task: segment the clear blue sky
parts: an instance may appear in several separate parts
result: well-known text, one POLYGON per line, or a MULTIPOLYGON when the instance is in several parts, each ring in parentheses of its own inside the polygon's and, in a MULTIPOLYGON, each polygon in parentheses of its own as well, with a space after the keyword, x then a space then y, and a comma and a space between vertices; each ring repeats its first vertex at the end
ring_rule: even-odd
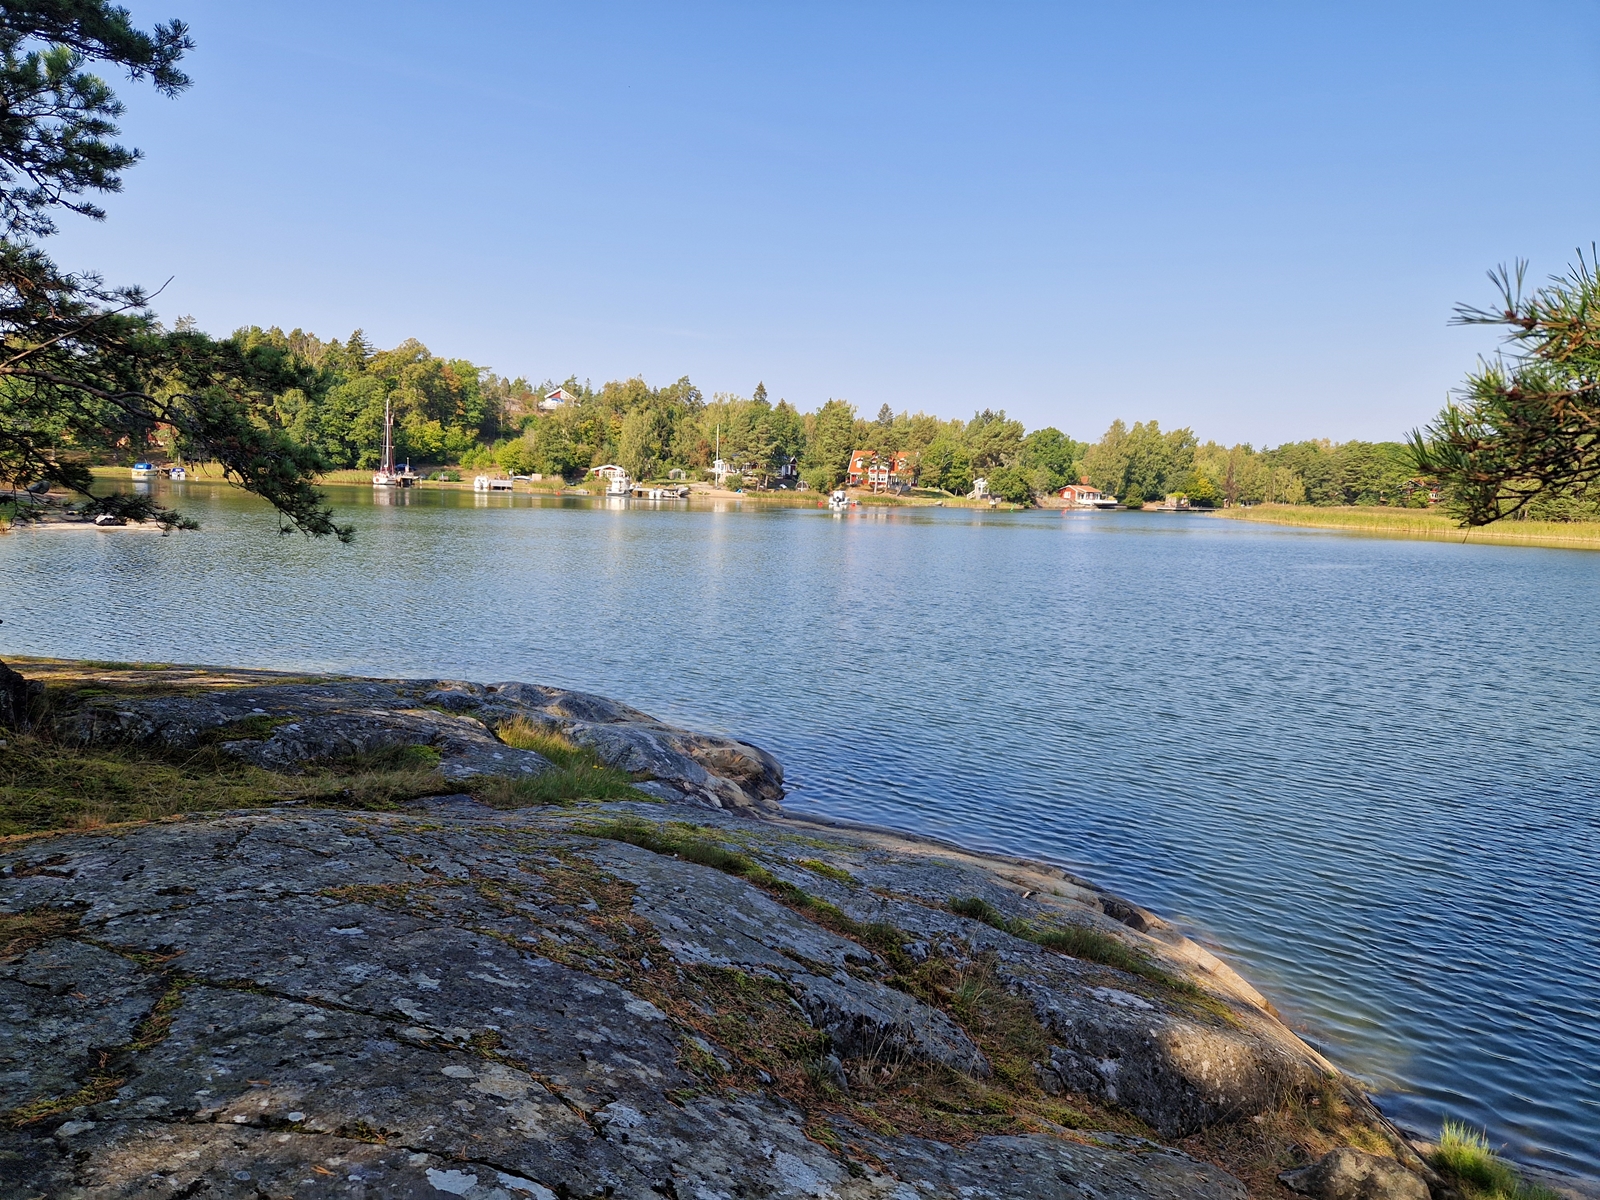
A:
POLYGON ((1576 3, 1305 4, 439 3, 136 1, 140 21, 182 16, 194 28, 193 89, 175 102, 128 84, 127 140, 147 152, 101 226, 69 220, 55 250, 66 265, 99 268, 111 282, 171 283, 157 307, 219 333, 250 322, 343 337, 358 325, 383 346, 414 335, 436 352, 528 377, 693 379, 706 393, 766 388, 807 408, 839 395, 872 416, 881 404, 962 416, 989 405, 1088 439, 1115 417, 1191 425, 1202 438, 1274 443, 1307 436, 1390 438, 1429 418, 1491 338, 1445 325, 1455 301, 1488 301, 1484 269, 1522 255, 1546 275, 1600 235, 1600 8, 1576 3))

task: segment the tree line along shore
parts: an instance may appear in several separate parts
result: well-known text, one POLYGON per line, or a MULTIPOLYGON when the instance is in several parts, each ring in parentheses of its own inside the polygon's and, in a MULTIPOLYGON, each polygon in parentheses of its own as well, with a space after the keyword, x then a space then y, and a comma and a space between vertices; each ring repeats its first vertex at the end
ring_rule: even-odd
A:
MULTIPOLYGON (((413 338, 388 351, 375 348, 359 330, 344 340, 325 340, 308 332, 250 327, 231 335, 241 357, 260 361, 288 384, 257 415, 321 458, 328 479, 377 466, 387 406, 393 412, 395 454, 425 473, 496 471, 577 482, 593 466, 615 462, 639 480, 662 478, 674 470, 709 479, 719 458, 733 487, 764 489, 789 474, 821 492, 846 482, 852 457, 861 452, 906 464, 906 485, 954 496, 966 495, 982 477, 991 496, 1023 505, 1084 480, 1133 507, 1178 493, 1200 508, 1255 504, 1427 506, 1431 490, 1417 478, 1408 446, 1400 442, 1308 440, 1267 448, 1200 440, 1191 428, 1163 430, 1157 421, 1115 422, 1095 441, 1082 441, 1051 426, 1030 431, 1003 410, 984 409, 967 421, 883 407, 870 420, 844 399, 831 399, 808 413, 757 384, 751 395, 705 394, 687 377, 654 388, 641 377, 604 383, 506 378, 463 359, 440 358, 413 338)), ((144 444, 101 448, 101 463, 178 451, 172 432, 158 427, 144 444)))

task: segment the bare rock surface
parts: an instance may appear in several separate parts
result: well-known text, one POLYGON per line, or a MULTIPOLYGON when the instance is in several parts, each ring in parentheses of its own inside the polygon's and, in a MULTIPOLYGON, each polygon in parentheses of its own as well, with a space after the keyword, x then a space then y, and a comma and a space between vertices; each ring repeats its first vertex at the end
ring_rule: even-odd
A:
POLYGON ((1285 1185, 1316 1200, 1429 1200, 1430 1189, 1423 1179, 1393 1159, 1369 1154, 1351 1147, 1341 1147, 1330 1152, 1314 1164, 1281 1174, 1280 1179, 1285 1185))
MULTIPOLYGON (((984 1135, 959 1145, 856 1125, 838 1105, 821 1113, 708 1065, 737 1061, 740 1049, 707 1038, 717 1023, 694 1020, 693 971, 758 982, 848 1065, 864 1055, 920 1060, 981 1078, 990 1064, 951 1015, 885 984, 879 956, 726 872, 578 831, 618 806, 577 816, 435 806, 414 815, 278 810, 26 840, 0 855, 5 910, 14 915, 74 913, 76 925, 0 965, 7 1131, 0 1135, 0 1192, 20 1196, 811 1196, 956 1197, 979 1185, 991 1196, 1240 1196, 1240 1186, 1216 1168, 1171 1151, 1088 1133, 984 1135)), ((876 852, 844 835, 795 843, 783 824, 742 824, 775 868, 823 853, 857 862, 876 852)), ((974 953, 963 919, 946 914, 940 936, 974 953)))

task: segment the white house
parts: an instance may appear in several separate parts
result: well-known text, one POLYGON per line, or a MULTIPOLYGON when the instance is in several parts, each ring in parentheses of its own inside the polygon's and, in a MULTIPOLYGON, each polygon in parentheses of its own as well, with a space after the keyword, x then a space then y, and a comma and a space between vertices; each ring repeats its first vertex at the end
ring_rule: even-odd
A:
POLYGON ((562 388, 557 387, 546 394, 543 400, 539 402, 538 408, 543 411, 553 411, 572 401, 573 397, 562 388))

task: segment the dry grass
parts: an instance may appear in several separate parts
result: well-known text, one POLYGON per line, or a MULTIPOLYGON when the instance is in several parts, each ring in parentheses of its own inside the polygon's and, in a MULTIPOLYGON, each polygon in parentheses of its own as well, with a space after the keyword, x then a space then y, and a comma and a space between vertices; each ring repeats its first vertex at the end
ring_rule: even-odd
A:
MULTIPOLYGON (((71 934, 78 926, 80 914, 76 911, 57 908, 41 907, 17 913, 0 913, 0 962, 9 961, 48 941, 71 934)), ((48 862, 41 864, 32 864, 32 869, 24 869, 13 874, 34 874, 49 870, 48 862)))
POLYGON ((1245 1184, 1252 1197, 1283 1197, 1290 1193, 1276 1180, 1280 1172, 1304 1166, 1339 1146, 1350 1146, 1379 1156, 1396 1157, 1396 1146, 1359 1103, 1353 1103, 1338 1080, 1329 1079, 1314 1096, 1287 1096, 1276 1108, 1243 1120, 1215 1125, 1180 1142, 1180 1148, 1195 1157, 1220 1166, 1245 1184))
POLYGON ((256 768, 231 757, 214 744, 179 752, 143 745, 85 746, 63 743, 45 732, 10 736, 0 748, 0 837, 66 829, 90 829, 128 822, 155 820, 186 813, 224 811, 297 801, 355 809, 391 809, 418 797, 448 790, 436 769, 437 755, 416 747, 318 764, 302 775, 286 776, 256 768))
POLYGON ((1332 529, 1372 535, 1479 543, 1600 549, 1600 522, 1564 522, 1508 520, 1473 529, 1463 529, 1446 513, 1437 509, 1414 509, 1371 506, 1331 507, 1274 504, 1216 510, 1214 515, 1223 519, 1293 526, 1332 529))

